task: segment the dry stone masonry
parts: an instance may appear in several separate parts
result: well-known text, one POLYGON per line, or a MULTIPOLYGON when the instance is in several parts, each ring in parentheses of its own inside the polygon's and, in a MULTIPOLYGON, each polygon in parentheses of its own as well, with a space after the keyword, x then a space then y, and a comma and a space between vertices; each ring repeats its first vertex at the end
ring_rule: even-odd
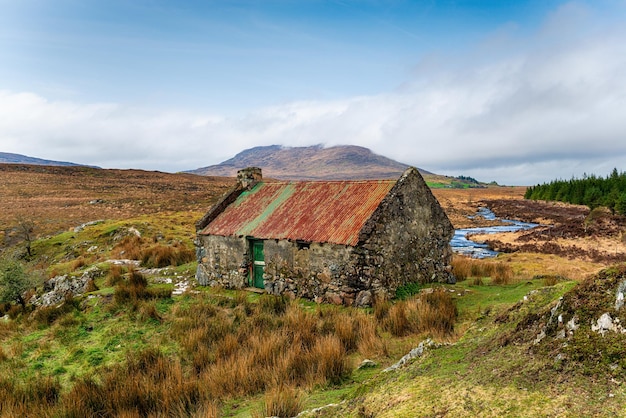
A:
POLYGON ((334 182, 328 182, 328 189, 339 190, 336 194, 327 191, 323 182, 289 182, 279 187, 272 183, 276 191, 263 199, 267 206, 260 208, 250 208, 245 206, 259 203, 263 182, 259 169, 240 170, 238 185, 210 210, 197 225, 198 231, 196 242, 199 265, 196 276, 201 285, 218 285, 230 288, 260 287, 270 294, 285 295, 291 298, 305 298, 321 302, 359 306, 369 306, 376 296, 393 297, 397 288, 411 282, 450 282, 454 280, 450 267, 451 252, 449 242, 453 234, 453 227, 417 170, 411 167, 397 181, 373 185, 367 182, 342 182, 341 188, 334 182), (327 220, 307 223, 304 214, 318 210, 328 204, 324 199, 340 200, 352 192, 351 201, 340 204, 353 209, 355 214, 327 214, 331 217, 340 215, 352 220, 342 224, 347 230, 319 231, 327 220), (289 210, 299 211, 295 226, 281 219, 270 218, 277 212, 284 214, 289 210), (348 237, 353 232, 353 241, 335 238, 317 241, 307 240, 304 236, 348 237), (312 190, 319 190, 303 198, 287 195, 291 190, 312 190), (364 207, 374 199, 373 193, 380 193, 381 186, 388 189, 366 213, 364 207), (252 241, 262 241, 262 261, 254 253, 252 241), (262 266, 262 279, 254 280, 254 268, 262 266), (225 234, 227 227, 237 222, 237 232, 225 234), (261 231, 264 235, 255 237, 249 231, 261 231), (256 214, 243 221, 239 218, 250 213, 256 214), (285 238, 285 230, 292 231, 292 236, 285 238), (291 203, 291 208, 283 207, 291 203))

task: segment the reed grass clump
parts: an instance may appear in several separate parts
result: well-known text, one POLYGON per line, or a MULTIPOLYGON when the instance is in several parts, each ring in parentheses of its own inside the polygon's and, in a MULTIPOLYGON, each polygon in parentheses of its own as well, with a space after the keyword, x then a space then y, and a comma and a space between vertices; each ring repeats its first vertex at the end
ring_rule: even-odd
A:
POLYGON ((499 261, 493 261, 482 259, 474 259, 462 256, 454 256, 452 263, 452 271, 458 282, 473 278, 472 285, 483 285, 483 278, 490 277, 492 284, 505 285, 510 284, 513 280, 513 271, 509 264, 499 261))
POLYGON ((166 288, 149 288, 147 280, 143 274, 131 267, 128 274, 128 278, 118 283, 115 287, 114 299, 117 304, 120 305, 131 303, 135 308, 139 308, 139 301, 143 301, 153 299, 162 299, 171 297, 171 290, 166 288))
POLYGON ((112 250, 112 255, 119 258, 139 260, 143 266, 150 268, 161 268, 171 266, 177 266, 188 263, 195 260, 195 252, 186 245, 180 242, 176 241, 169 245, 165 245, 133 235, 124 237, 112 250))
POLYGON ((381 321, 382 327, 393 335, 399 337, 405 336, 412 333, 424 333, 438 337, 444 337, 450 335, 454 330, 454 326, 458 313, 455 302, 445 288, 439 288, 432 291, 423 292, 405 301, 399 301, 390 308, 387 315, 381 321))
POLYGON ((300 390, 292 386, 283 385, 273 388, 266 392, 264 399, 263 416, 267 416, 285 418, 297 416, 302 410, 304 406, 303 398, 300 390))

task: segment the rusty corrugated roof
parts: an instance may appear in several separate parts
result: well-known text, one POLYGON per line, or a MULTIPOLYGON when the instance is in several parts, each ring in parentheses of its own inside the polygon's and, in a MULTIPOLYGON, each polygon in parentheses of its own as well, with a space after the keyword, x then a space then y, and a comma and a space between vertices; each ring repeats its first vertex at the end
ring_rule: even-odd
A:
POLYGON ((200 233, 206 235, 237 236, 250 236, 261 239, 285 239, 351 245, 357 245, 359 233, 362 227, 394 185, 396 181, 382 180, 373 181, 340 181, 280 182, 258 183, 252 190, 244 192, 200 233))

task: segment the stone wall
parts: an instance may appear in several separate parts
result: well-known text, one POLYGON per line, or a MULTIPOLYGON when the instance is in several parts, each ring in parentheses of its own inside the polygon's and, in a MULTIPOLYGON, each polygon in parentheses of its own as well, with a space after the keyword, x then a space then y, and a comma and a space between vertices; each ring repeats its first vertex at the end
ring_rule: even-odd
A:
POLYGON ((348 285, 358 273, 357 259, 354 255, 355 248, 343 245, 312 243, 306 246, 294 242, 284 241, 266 240, 265 245, 265 256, 266 262, 264 278, 266 292, 274 294, 284 294, 291 298, 300 297, 314 300, 319 303, 324 302, 339 304, 353 305, 358 298, 360 289, 356 289, 348 285))
POLYGON ((414 169, 409 169, 399 180, 361 231, 359 249, 362 264, 361 287, 371 288, 378 292, 385 292, 392 296, 398 287, 411 282, 425 283, 430 282, 454 282, 450 264, 452 253, 449 243, 454 233, 453 226, 419 173, 414 169))
POLYGON ((200 236, 196 242, 196 254, 198 261, 198 265, 196 273, 196 277, 200 285, 207 286, 215 286, 219 285, 228 288, 243 288, 247 286, 249 259, 247 243, 245 239, 234 237, 206 236, 200 236))

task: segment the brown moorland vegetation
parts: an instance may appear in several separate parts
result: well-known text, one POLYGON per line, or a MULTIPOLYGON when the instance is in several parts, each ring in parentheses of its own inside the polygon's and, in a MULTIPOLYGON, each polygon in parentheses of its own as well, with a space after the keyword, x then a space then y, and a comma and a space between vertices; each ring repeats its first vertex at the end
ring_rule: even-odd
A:
MULTIPOLYGON (((92 221, 102 219, 120 220, 142 215, 175 211, 203 212, 234 183, 231 178, 208 177, 186 174, 173 174, 135 170, 119 170, 84 167, 65 167, 0 164, 0 244, 19 232, 17 228, 20 219, 33 222, 38 236, 59 232, 92 221)), ((189 219, 192 226, 195 219, 189 219)))
MULTIPOLYGON (((0 306, 0 314, 7 313, 12 320, 0 322, 0 416, 188 416, 251 415, 243 406, 251 396, 260 401, 264 414, 293 415, 303 408, 304 399, 317 390, 331 392, 355 375, 354 366, 366 356, 388 365, 426 336, 457 343, 425 357, 427 376, 440 369, 443 380, 428 382, 416 403, 423 403, 430 392, 439 399, 442 393, 431 388, 456 385, 458 390, 445 406, 480 411, 494 392, 480 386, 472 387, 473 370, 448 369, 463 362, 468 349, 463 345, 464 333, 469 331, 469 342, 495 327, 492 317, 505 305, 527 306, 518 301, 526 295, 549 300, 601 266, 582 253, 556 254, 520 253, 517 246, 495 260, 479 261, 455 257, 455 273, 468 278, 445 290, 418 289, 419 295, 398 302, 377 301, 372 312, 316 305, 273 297, 201 288, 200 292, 172 298, 173 285, 156 282, 127 266, 104 267, 93 293, 81 300, 69 298, 59 307, 48 307, 31 314, 13 306, 0 306), (428 366, 429 360, 443 358, 445 365, 428 366), (472 326, 477 317, 482 321, 479 327, 472 326)), ((33 265, 46 248, 72 252, 71 257, 51 258, 50 264, 80 271, 109 256, 134 258, 151 265, 178 264, 189 260, 191 240, 165 231, 159 239, 161 226, 175 222, 193 237, 193 223, 234 180, 125 170, 41 167, 5 169, 0 174, 7 172, 11 187, 1 189, 13 204, 2 202, 2 229, 11 228, 18 216, 30 216, 40 236, 96 219, 135 219, 109 233, 105 225, 99 234, 84 231, 107 251, 90 255, 91 242, 67 242, 66 235, 83 241, 81 234, 64 233, 60 239, 35 248, 33 265), (127 226, 140 227, 145 218, 150 218, 141 238, 129 232, 127 226), (153 232, 148 226, 159 225, 153 232)), ((596 213, 580 219, 571 216, 572 206, 522 200, 524 188, 491 187, 483 189, 437 189, 433 191, 457 227, 490 224, 481 219, 466 219, 481 205, 492 207, 498 216, 539 221, 556 226, 534 231, 538 239, 545 235, 547 243, 579 240, 597 248, 602 233, 612 240, 620 225, 610 214, 596 213), (551 236, 549 232, 569 223, 576 226, 577 235, 551 236)), ((481 346, 473 363, 485 362, 489 382, 508 382, 505 375, 499 375, 498 353, 485 359, 481 346)), ((393 399, 386 393, 368 405, 359 416, 375 416, 381 405, 402 405, 407 399, 406 392, 393 399)), ((529 406, 536 400, 521 391, 504 392, 505 405, 495 411, 511 413, 507 405, 526 399, 529 406)), ((389 379, 391 387, 401 387, 408 382, 422 382, 412 370, 409 378, 389 379)), ((385 378, 378 376, 358 393, 373 392, 385 378)), ((532 364, 532 360, 517 354, 510 359, 532 364)), ((191 280, 193 262, 181 273, 191 280)), ((429 413, 446 415, 444 408, 429 413)), ((517 233, 510 240, 515 241, 524 234, 517 233)), ((336 394, 329 402, 342 400, 336 394)))

